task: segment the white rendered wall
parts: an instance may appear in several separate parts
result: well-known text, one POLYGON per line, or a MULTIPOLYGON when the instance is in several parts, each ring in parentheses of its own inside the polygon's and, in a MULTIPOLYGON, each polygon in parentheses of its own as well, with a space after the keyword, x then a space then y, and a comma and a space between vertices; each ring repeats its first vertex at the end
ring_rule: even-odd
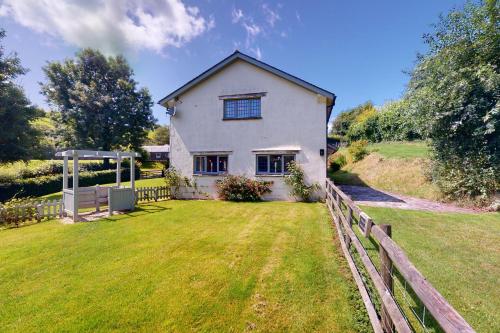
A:
POLYGON ((300 147, 300 151, 296 154, 296 160, 304 169, 308 183, 316 182, 322 187, 321 196, 324 192, 324 181, 326 174, 326 103, 324 98, 299 86, 243 61, 237 61, 190 90, 179 98, 181 103, 177 105, 175 116, 171 117, 170 147, 171 151, 171 165, 184 175, 195 179, 201 190, 211 195, 215 195, 215 180, 220 177, 208 176, 193 176, 193 151, 231 151, 228 155, 228 173, 273 181, 273 192, 264 199, 270 200, 289 200, 288 189, 281 176, 256 176, 256 158, 253 150, 273 147, 294 146, 300 147), (223 120, 223 101, 218 97, 222 95, 232 95, 259 92, 267 93, 261 99, 261 119, 243 120, 223 120), (325 155, 320 157, 320 149, 324 149, 325 155))

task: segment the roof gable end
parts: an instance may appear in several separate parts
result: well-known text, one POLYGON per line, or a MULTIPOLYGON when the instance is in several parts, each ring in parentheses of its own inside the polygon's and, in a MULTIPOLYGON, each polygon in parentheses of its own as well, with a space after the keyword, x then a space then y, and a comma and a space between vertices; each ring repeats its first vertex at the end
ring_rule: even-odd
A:
POLYGON ((272 73, 282 78, 292 82, 308 90, 323 96, 332 101, 332 104, 334 104, 336 96, 331 92, 321 88, 290 74, 276 68, 236 50, 235 52, 207 70, 185 84, 160 100, 158 104, 167 107, 167 102, 177 97, 190 89, 223 69, 237 60, 242 60, 264 70, 272 73))

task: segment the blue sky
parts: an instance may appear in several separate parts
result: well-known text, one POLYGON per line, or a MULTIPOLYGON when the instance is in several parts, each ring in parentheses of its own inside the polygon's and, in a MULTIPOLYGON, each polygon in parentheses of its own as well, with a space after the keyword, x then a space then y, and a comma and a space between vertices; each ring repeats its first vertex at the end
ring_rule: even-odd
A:
MULTIPOLYGON (((0 26, 6 30, 8 35, 4 43, 7 52, 16 51, 30 72, 19 80, 33 103, 49 108, 39 92, 39 82, 45 80, 41 68, 47 62, 71 57, 79 48, 87 46, 98 48, 108 55, 121 53, 125 55, 134 70, 139 84, 150 89, 155 102, 237 49, 332 92, 338 96, 334 114, 369 100, 379 106, 388 100, 400 97, 409 78, 402 71, 412 69, 417 53, 426 51, 421 36, 431 30, 431 24, 436 22, 439 14, 463 5, 464 1, 450 0, 388 1, 223 1, 207 0, 197 1, 161 0, 144 0, 135 2, 94 0, 79 1, 23 0, 0 0, 0 26)), ((161 124, 169 123, 163 108, 155 104, 154 114, 161 124)))

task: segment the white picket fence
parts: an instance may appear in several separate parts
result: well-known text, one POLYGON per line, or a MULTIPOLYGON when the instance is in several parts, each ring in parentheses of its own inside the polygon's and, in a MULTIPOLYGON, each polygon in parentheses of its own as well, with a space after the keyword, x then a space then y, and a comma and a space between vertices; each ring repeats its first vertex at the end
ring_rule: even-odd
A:
POLYGON ((144 187, 136 188, 136 202, 143 201, 157 201, 161 199, 170 199, 170 190, 168 187, 164 186, 159 186, 161 187, 144 187))
MULTIPOLYGON (((61 218, 64 216, 64 205, 62 199, 57 200, 47 201, 31 201, 10 207, 2 207, 0 203, 0 226, 5 225, 10 226, 12 225, 19 226, 19 224, 31 221, 35 221, 40 222, 44 219, 61 218)), ((170 199, 170 189, 164 185, 159 187, 144 187, 136 188, 135 193, 135 202, 155 201, 167 199, 170 199)), ((97 200, 97 208, 101 204, 107 204, 107 200, 102 199, 103 197, 99 196, 97 200)), ((107 190, 107 188, 103 187, 91 193, 100 193, 99 190, 107 190)), ((91 207, 95 206, 94 200, 91 205, 83 205, 86 207, 91 207)))
POLYGON ((63 205, 62 200, 46 200, 36 202, 34 201, 10 207, 0 207, 0 224, 8 224, 18 225, 22 223, 36 220, 38 223, 44 219, 59 218, 63 217, 63 205))

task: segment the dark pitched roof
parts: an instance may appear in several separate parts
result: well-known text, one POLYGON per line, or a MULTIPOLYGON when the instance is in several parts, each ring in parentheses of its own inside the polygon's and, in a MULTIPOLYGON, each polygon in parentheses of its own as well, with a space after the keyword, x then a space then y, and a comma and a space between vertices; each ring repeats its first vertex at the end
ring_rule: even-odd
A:
POLYGON ((292 82, 306 89, 331 99, 335 104, 335 94, 303 80, 256 59, 240 52, 236 50, 235 52, 182 86, 160 100, 158 104, 162 105, 166 102, 178 96, 211 76, 230 64, 239 59, 247 62, 287 80, 292 82))

